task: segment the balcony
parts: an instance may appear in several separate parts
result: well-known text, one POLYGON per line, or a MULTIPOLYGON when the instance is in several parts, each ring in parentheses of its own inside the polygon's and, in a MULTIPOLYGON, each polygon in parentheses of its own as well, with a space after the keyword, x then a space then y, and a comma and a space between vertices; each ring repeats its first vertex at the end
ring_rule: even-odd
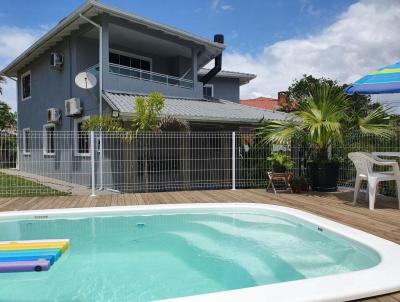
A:
MULTIPOLYGON (((201 98, 203 94, 202 84, 196 81, 194 84, 192 80, 186 79, 164 74, 138 69, 110 63, 109 66, 109 72, 104 75, 103 80, 103 89, 111 91, 123 91, 148 94, 147 93, 157 91, 163 93, 164 95, 171 96, 189 98, 201 98)), ((99 72, 99 67, 97 64, 84 70, 91 73, 98 78, 99 72)))
POLYGON ((138 79, 152 82, 164 84, 170 86, 176 86, 182 88, 193 89, 193 81, 186 79, 164 74, 149 71, 110 63, 109 66, 109 72, 116 75, 138 79))

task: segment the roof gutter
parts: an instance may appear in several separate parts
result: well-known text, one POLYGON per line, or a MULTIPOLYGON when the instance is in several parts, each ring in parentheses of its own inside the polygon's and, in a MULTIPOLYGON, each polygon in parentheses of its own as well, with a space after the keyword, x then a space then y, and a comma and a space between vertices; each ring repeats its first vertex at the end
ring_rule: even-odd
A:
POLYGON ((81 13, 80 12, 79 17, 83 19, 94 26, 99 29, 99 115, 102 116, 102 107, 103 77, 103 58, 102 39, 103 33, 102 26, 101 26, 90 19, 86 17, 81 13))

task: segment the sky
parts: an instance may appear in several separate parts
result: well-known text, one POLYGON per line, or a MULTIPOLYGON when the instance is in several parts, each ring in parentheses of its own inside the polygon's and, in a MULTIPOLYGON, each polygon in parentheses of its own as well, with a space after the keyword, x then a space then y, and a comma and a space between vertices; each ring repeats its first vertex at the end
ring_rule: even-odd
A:
MULTIPOLYGON (((260 96, 277 97, 277 91, 286 90, 289 85, 304 74, 311 74, 318 77, 322 76, 335 79, 342 83, 350 83, 365 74, 379 67, 400 61, 400 40, 399 36, 400 20, 400 0, 247 0, 103 0, 102 2, 162 23, 211 39, 216 32, 224 34, 227 47, 223 57, 223 69, 257 74, 257 78, 247 85, 241 87, 241 98, 251 98, 260 96)), ((11 1, 0 0, 8 5, 0 5, 0 68, 4 67, 26 48, 81 4, 85 0, 44 0, 38 1, 16 0, 11 1)), ((3 87, 3 94, 0 98, 16 109, 16 94, 15 83, 9 80, 3 87)), ((378 100, 400 106, 400 96, 380 96, 378 100)))

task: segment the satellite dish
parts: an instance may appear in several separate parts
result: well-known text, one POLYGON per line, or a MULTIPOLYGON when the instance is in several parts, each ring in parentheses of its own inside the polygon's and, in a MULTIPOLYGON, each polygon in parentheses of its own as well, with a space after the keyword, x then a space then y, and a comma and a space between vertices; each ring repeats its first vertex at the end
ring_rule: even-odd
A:
POLYGON ((96 86, 97 82, 97 78, 92 73, 88 72, 80 72, 75 78, 75 82, 77 86, 83 89, 90 89, 96 86))

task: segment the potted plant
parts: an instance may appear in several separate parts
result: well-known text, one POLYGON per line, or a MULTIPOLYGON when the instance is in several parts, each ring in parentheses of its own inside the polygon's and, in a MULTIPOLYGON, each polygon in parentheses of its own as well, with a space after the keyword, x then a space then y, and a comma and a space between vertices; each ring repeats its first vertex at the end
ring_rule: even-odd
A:
POLYGON ((380 106, 366 114, 363 118, 354 114, 348 114, 350 105, 347 97, 340 88, 326 84, 315 84, 310 90, 308 97, 304 100, 300 102, 296 110, 288 114, 288 119, 279 121, 270 120, 262 122, 258 129, 259 133, 263 138, 264 143, 271 144, 286 144, 291 143, 294 139, 308 147, 310 151, 307 156, 310 160, 307 167, 310 183, 313 190, 328 192, 337 190, 337 186, 339 171, 339 163, 331 159, 328 152, 333 143, 343 143, 343 138, 346 133, 357 131, 363 134, 367 134, 387 138, 391 136, 393 132, 389 125, 389 121, 390 117, 386 109, 380 106))
POLYGON ((288 170, 292 168, 294 164, 290 157, 286 154, 282 152, 272 153, 268 158, 267 156, 267 160, 272 162, 272 166, 273 172, 278 173, 284 173, 288 170))
POLYGON ((295 193, 299 193, 303 192, 308 191, 308 184, 306 180, 303 176, 295 176, 290 182, 291 188, 294 194, 295 193))

